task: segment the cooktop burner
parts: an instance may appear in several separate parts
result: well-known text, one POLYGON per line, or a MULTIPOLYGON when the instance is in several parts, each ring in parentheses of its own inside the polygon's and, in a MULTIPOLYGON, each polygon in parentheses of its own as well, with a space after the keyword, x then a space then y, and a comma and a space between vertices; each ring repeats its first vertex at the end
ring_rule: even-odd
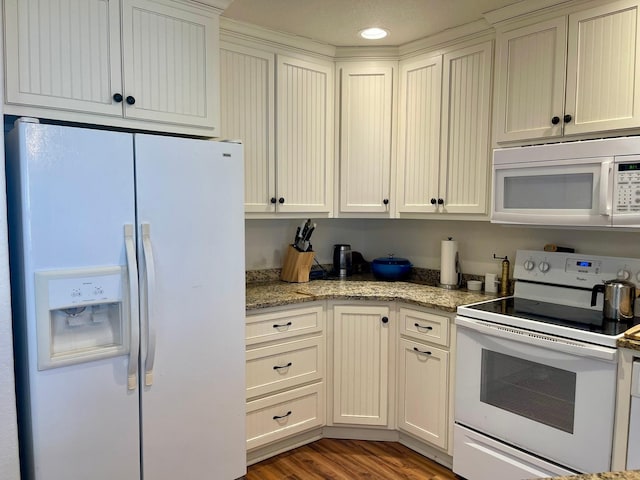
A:
POLYGON ((512 297, 473 305, 468 307, 473 310, 480 310, 492 313, 521 318, 605 335, 618 336, 636 324, 640 323, 640 317, 628 322, 620 322, 604 319, 601 311, 556 304, 521 298, 512 297))

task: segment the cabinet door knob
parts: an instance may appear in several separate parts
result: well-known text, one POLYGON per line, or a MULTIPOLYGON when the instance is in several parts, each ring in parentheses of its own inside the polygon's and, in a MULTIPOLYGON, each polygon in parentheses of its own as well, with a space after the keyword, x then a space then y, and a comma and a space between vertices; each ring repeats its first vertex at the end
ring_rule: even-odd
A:
POLYGON ((126 99, 126 103, 130 105, 134 105, 136 101, 134 97, 132 96, 127 96, 126 99))
POLYGON ((385 316, 383 316, 381 320, 383 324, 387 324, 389 322, 389 318, 385 316))
POLYGON ((282 197, 281 196, 278 200, 278 203, 283 204, 285 203, 285 199, 282 197))
POLYGON ((277 201, 278 200, 274 197, 271 197, 270 202, 271 204, 275 204, 277 201))
POLYGON ((117 103, 119 103, 123 101, 123 97, 122 94, 118 93, 115 93, 112 98, 117 103))
POLYGON ((389 199, 385 199, 387 198, 383 199, 383 203, 384 205, 388 205, 389 203, 389 199))
POLYGON ((551 122, 553 125, 557 125, 560 121, 560 118, 558 116, 554 116, 553 118, 552 116, 551 122))
POLYGON ((439 206, 440 205, 444 205, 444 200, 442 198, 438 198, 437 202, 439 206))
POLYGON ((430 202, 432 205, 436 205, 437 201, 435 198, 431 198, 430 201, 430 202))
POLYGON ((566 114, 563 119, 565 123, 567 123, 571 122, 572 118, 573 117, 569 114, 566 114))

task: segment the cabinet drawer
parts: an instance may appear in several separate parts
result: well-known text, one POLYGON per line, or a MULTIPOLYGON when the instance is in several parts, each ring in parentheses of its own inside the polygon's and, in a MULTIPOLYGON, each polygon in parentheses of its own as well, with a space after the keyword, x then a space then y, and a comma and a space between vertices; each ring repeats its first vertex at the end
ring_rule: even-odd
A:
POLYGON ((280 389, 293 387, 304 383, 322 378, 324 371, 323 366, 324 362, 323 358, 322 337, 312 337, 312 338, 249 350, 246 355, 246 372, 247 398, 271 393, 280 389))
POLYGON ((249 450, 286 437, 324 424, 324 383, 318 383, 247 403, 246 427, 247 439, 247 449, 249 450))
POLYGON ((425 341, 435 344, 445 346, 449 346, 449 329, 450 321, 449 317, 412 309, 400 307, 400 322, 401 334, 425 341))
POLYGON ((250 345, 263 342, 283 339, 294 336, 299 335, 318 332, 323 329, 323 322, 324 314, 322 305, 311 307, 307 307, 284 310, 261 314, 251 315, 246 318, 246 345, 250 345))

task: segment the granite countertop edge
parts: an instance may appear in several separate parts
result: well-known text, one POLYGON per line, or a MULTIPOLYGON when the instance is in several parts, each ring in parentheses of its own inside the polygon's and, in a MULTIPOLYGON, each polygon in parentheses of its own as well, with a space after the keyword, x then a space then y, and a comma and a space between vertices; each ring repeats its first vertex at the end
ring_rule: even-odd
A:
POLYGON ((315 280, 305 283, 289 283, 280 281, 246 284, 246 311, 248 312, 265 308, 289 305, 308 302, 326 300, 401 301, 408 304, 441 310, 445 312, 454 313, 459 305, 474 303, 498 298, 493 294, 488 294, 478 291, 469 291, 465 289, 451 290, 429 285, 407 282, 399 282, 336 280, 315 280))
MULTIPOLYGON (((265 308, 285 306, 325 300, 400 301, 404 303, 443 311, 454 314, 459 306, 500 298, 494 294, 487 294, 481 291, 471 291, 464 289, 453 290, 425 284, 409 282, 388 282, 365 279, 361 280, 334 280, 314 280, 303 283, 290 283, 282 281, 274 281, 246 283, 246 312, 250 313, 265 308)), ((640 351, 640 341, 627 338, 622 338, 617 340, 617 347, 640 351)))

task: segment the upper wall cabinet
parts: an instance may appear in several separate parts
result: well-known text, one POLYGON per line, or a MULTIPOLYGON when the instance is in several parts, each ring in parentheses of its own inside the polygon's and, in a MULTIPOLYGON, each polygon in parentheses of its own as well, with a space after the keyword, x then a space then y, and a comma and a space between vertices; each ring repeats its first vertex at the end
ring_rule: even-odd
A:
POLYGON ((245 146, 245 211, 248 218, 263 218, 276 214, 294 217, 303 215, 332 216, 333 202, 333 65, 328 62, 314 61, 280 55, 266 50, 223 42, 221 48, 221 130, 223 138, 240 139, 245 146))
POLYGON ((280 55, 277 58, 276 145, 277 163, 276 176, 278 211, 285 213, 294 213, 303 212, 330 215, 332 211, 333 181, 333 98, 333 64, 329 63, 323 64, 280 55))
POLYGON ((62 120, 208 136, 218 136, 218 74, 219 12, 194 4, 164 0, 69 0, 65 1, 35 0, 28 1, 5 0, 6 114, 29 115, 62 120))
POLYGON ((499 30, 497 37, 496 128, 495 138, 498 143, 554 138, 560 138, 565 135, 581 135, 640 127, 640 84, 639 4, 637 0, 622 0, 520 28, 499 30))
POLYGON ((393 83, 395 67, 395 62, 375 63, 364 62, 337 64, 338 83, 340 90, 339 185, 339 210, 341 214, 366 213, 389 215, 390 207, 392 123, 393 83))
POLYGON ((220 51, 221 67, 220 85, 221 89, 221 136, 228 139, 240 139, 244 144, 245 212, 249 214, 256 213, 261 214, 275 212, 278 203, 271 203, 271 199, 276 199, 275 166, 275 54, 222 42, 220 51))
POLYGON ((442 55, 430 56, 408 62, 400 62, 400 91, 397 175, 397 211, 399 216, 418 214, 456 215, 463 214, 486 214, 488 193, 488 173, 492 51, 494 45, 490 41, 453 50, 442 55))

